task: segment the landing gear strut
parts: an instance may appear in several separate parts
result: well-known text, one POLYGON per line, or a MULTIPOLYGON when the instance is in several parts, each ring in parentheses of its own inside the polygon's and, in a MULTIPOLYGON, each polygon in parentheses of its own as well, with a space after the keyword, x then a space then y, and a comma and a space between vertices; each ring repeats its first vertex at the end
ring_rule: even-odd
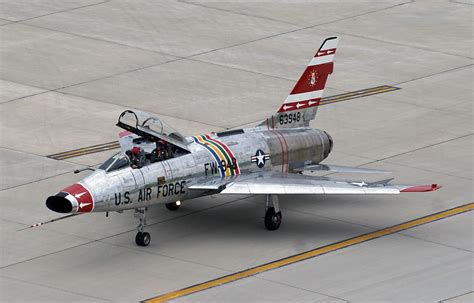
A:
POLYGON ((135 209, 134 217, 139 218, 139 224, 137 227, 138 232, 136 235, 135 240, 137 245, 140 246, 147 246, 149 245, 151 241, 151 237, 149 233, 148 232, 144 232, 144 228, 146 225, 146 214, 147 208, 137 208, 139 209, 135 209))
POLYGON ((267 195, 266 198, 266 205, 265 203, 266 209, 264 223, 265 223, 265 227, 269 230, 277 230, 279 227, 281 223, 282 219, 282 215, 280 209, 279 210, 278 196, 274 195, 267 195))

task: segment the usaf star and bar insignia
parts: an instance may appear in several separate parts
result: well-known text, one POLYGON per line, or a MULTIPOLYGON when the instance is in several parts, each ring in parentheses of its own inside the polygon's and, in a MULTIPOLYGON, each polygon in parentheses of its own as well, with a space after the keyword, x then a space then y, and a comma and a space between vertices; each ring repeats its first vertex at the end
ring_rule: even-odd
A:
POLYGON ((251 162, 256 163, 259 168, 263 168, 265 165, 266 161, 270 159, 270 155, 269 153, 265 153, 260 149, 259 149, 255 152, 257 153, 253 156, 251 156, 251 162))

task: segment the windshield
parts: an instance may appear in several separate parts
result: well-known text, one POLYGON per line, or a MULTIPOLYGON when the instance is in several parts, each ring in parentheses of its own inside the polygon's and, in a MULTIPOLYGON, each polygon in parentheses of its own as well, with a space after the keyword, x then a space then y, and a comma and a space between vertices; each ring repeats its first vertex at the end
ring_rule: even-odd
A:
POLYGON ((129 166, 129 161, 128 157, 121 152, 119 152, 104 162, 99 168, 100 169, 104 170, 107 172, 115 171, 116 170, 129 166))

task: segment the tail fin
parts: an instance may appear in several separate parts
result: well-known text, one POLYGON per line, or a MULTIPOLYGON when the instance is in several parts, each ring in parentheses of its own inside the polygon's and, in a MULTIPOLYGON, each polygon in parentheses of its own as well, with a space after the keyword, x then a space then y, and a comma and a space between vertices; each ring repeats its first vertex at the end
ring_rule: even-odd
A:
POLYGON ((259 126, 265 126, 269 128, 288 128, 309 126, 309 122, 315 118, 318 106, 320 102, 328 76, 333 72, 333 61, 338 41, 338 37, 332 37, 325 40, 310 62, 293 89, 279 109, 277 113, 269 118, 262 122, 259 126))

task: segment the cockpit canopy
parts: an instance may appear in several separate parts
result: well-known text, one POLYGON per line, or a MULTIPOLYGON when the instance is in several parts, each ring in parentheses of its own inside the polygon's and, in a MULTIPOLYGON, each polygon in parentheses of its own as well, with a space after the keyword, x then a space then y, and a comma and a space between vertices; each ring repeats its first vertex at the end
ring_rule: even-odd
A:
MULTIPOLYGON (((125 110, 119 117, 117 125, 127 131, 119 133, 120 138, 119 141, 122 151, 128 158, 131 168, 140 168, 149 164, 182 156, 191 153, 187 146, 190 142, 177 131, 158 118, 148 113, 137 110, 125 110)), ((111 166, 103 169, 108 171, 116 167, 111 166)))
POLYGON ((137 110, 125 110, 119 117, 117 125, 118 126, 149 140, 153 141, 161 139, 177 145, 182 148, 187 145, 185 137, 183 136, 177 131, 157 117, 152 115, 149 113, 137 110))

